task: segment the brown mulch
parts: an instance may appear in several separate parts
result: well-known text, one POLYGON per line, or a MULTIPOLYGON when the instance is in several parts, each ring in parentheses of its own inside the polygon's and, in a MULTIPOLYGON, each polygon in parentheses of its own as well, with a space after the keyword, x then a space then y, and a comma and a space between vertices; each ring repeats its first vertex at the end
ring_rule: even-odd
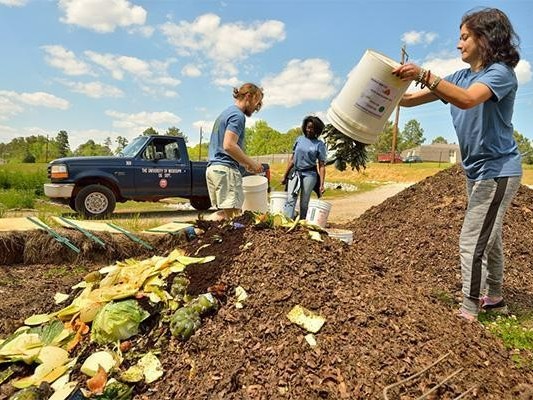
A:
MULTIPOLYGON (((204 321, 202 327, 185 344, 170 337, 159 356, 165 369, 164 379, 136 389, 136 399, 382 399, 384 388, 421 371, 442 357, 447 357, 418 378, 388 391, 388 399, 415 399, 451 375, 428 399, 453 399, 468 391, 465 399, 530 399, 533 393, 533 370, 515 363, 509 350, 481 324, 469 324, 456 316, 460 294, 458 238, 466 204, 463 173, 457 168, 451 168, 410 187, 342 227, 354 231, 354 245, 327 238, 321 243, 310 240, 305 229, 297 229, 289 233, 284 230, 258 229, 248 225, 241 229, 204 223, 205 234, 196 240, 171 244, 182 246, 192 254, 203 245, 197 255, 217 255, 212 263, 188 267, 192 293, 201 293, 214 284, 226 285, 228 295, 218 312, 204 321), (304 339, 306 332, 288 321, 286 314, 297 303, 325 317, 327 322, 316 336, 318 345, 313 348, 304 339), (233 288, 241 285, 250 295, 242 310, 233 306, 233 288)), ((64 268, 56 265, 13 265, 0 267, 0 338, 10 333, 29 315, 54 309, 53 296, 56 291, 65 291, 88 271, 102 266, 87 262, 68 274, 61 274, 64 268)), ((519 314, 533 310, 533 191, 522 186, 507 215, 504 227, 504 246, 506 255, 505 296, 513 312, 519 314)))

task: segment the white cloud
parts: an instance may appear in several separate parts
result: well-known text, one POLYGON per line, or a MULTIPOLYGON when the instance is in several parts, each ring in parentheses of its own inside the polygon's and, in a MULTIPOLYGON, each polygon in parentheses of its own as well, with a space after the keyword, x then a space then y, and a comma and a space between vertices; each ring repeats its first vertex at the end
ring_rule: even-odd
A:
POLYGON ((164 112, 141 112, 134 114, 123 113, 109 109, 105 114, 114 119, 112 125, 116 128, 125 130, 132 134, 142 134, 143 131, 150 127, 152 127, 160 132, 164 132, 170 126, 178 124, 181 120, 181 118, 170 112, 162 111, 164 112))
POLYGON ((60 19, 62 23, 76 25, 93 30, 100 33, 107 33, 112 32, 118 27, 126 27, 132 25, 144 25, 147 13, 145 9, 140 6, 134 5, 126 0, 59 0, 59 8, 64 12, 65 16, 60 19))
POLYGON ((107 85, 101 82, 96 81, 84 83, 86 82, 59 81, 72 90, 73 92, 80 93, 92 98, 99 98, 110 97, 114 98, 123 97, 124 95, 123 91, 116 87, 115 86, 107 85))
POLYGON ((18 104, 11 98, 4 94, 5 92, 0 91, 0 121, 9 119, 11 117, 22 112, 24 108, 19 104, 18 104))
POLYGON ((114 79, 120 80, 124 79, 125 74, 129 74, 140 81, 146 87, 142 90, 153 94, 161 89, 155 88, 148 88, 147 85, 160 86, 166 86, 175 87, 181 84, 180 80, 169 76, 168 71, 169 66, 176 61, 173 58, 166 61, 145 61, 135 57, 111 54, 103 54, 91 51, 86 51, 85 54, 91 61, 109 71, 114 79))
POLYGON ((189 77, 197 77, 202 75, 202 72, 200 68, 199 69, 196 65, 190 64, 188 64, 183 67, 181 71, 182 75, 189 77))
MULTIPOLYGON (((15 136, 20 136, 19 134, 19 130, 11 127, 9 126, 0 125, 0 142, 6 143, 10 142, 13 138, 15 136)), ((0 121, 1 119, 1 109, 0 111, 0 121)), ((0 157, 1 159, 1 154, 0 157)))
POLYGON ((211 13, 202 15, 191 22, 183 21, 177 23, 167 22, 161 26, 161 30, 180 55, 185 56, 196 54, 204 55, 215 63, 213 69, 215 73, 227 74, 229 68, 230 74, 237 74, 234 65, 235 61, 246 59, 252 54, 263 52, 275 44, 285 39, 285 26, 281 21, 273 20, 252 23, 247 25, 241 22, 222 24, 219 16, 211 13))
POLYGON ((522 59, 515 68, 515 73, 516 73, 519 84, 525 84, 532 80, 532 71, 530 62, 526 60, 522 59))
POLYGON ((124 56, 111 54, 103 54, 92 51, 85 51, 85 55, 94 63, 108 70, 114 79, 121 80, 123 79, 126 72, 138 77, 148 77, 152 76, 149 63, 145 61, 135 57, 124 56))
POLYGON ((461 69, 468 68, 469 66, 468 64, 462 61, 460 57, 456 57, 444 58, 436 57, 438 58, 427 59, 422 65, 423 68, 431 70, 432 75, 434 74, 438 75, 442 77, 446 76, 461 69))
POLYGON ((213 83, 217 86, 222 87, 224 86, 235 87, 239 85, 240 81, 237 77, 232 77, 228 78, 214 78, 213 83))
POLYGON ((431 44, 439 35, 433 32, 417 31, 411 31, 405 32, 402 36, 402 42, 403 42, 409 45, 424 44, 431 44))
POLYGON ((142 26, 140 27, 135 27, 128 30, 129 35, 130 34, 138 34, 146 38, 150 38, 153 34, 155 32, 155 28, 151 26, 142 26))
POLYGON ((61 46, 57 45, 47 45, 41 47, 46 52, 45 61, 50 65, 61 70, 66 74, 71 76, 80 75, 93 74, 89 65, 82 61, 78 60, 76 56, 72 51, 68 50, 61 46))
POLYGON ((213 120, 207 121, 209 120, 199 120, 194 122, 193 122, 192 126, 198 130, 202 129, 202 134, 205 140, 207 134, 207 140, 209 140, 209 136, 211 132, 214 122, 213 120))
POLYGON ((114 140, 120 133, 114 131, 94 129, 83 129, 79 130, 68 130, 70 149, 75 150, 81 145, 86 143, 89 139, 93 140, 96 144, 104 144, 107 138, 111 138, 112 142, 111 150, 115 148, 112 146, 117 144, 114 140))
POLYGON ((10 117, 20 113, 24 111, 24 105, 59 109, 64 110, 68 109, 70 105, 68 101, 51 94, 43 92, 23 93, 19 93, 12 91, 0 91, 0 119, 6 120, 10 117))
POLYGON ((276 76, 266 77, 261 83, 265 93, 264 106, 269 107, 275 105, 279 105, 287 107, 295 106, 309 100, 323 100, 332 96, 335 92, 334 75, 330 68, 329 62, 322 59, 310 59, 304 60, 294 59, 290 61, 282 72, 276 76))
POLYGON ((19 7, 24 6, 27 4, 28 0, 0 0, 0 5, 4 5, 12 7, 19 7))

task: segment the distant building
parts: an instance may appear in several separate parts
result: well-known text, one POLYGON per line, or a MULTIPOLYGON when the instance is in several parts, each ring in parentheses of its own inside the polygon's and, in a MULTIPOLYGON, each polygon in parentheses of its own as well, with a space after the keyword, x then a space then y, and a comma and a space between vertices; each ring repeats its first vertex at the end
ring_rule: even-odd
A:
POLYGON ((442 162, 457 163, 461 162, 461 157, 459 147, 457 144, 439 144, 421 145, 401 152, 401 157, 404 159, 409 156, 417 155, 425 162, 442 162))

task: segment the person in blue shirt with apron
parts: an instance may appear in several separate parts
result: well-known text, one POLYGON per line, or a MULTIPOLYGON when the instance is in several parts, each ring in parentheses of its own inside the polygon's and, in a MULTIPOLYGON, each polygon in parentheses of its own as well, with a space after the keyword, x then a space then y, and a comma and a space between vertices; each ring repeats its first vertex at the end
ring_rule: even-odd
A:
POLYGON ((404 80, 414 80, 422 85, 422 90, 405 94, 400 102, 400 106, 415 106, 440 99, 446 103, 450 103, 451 114, 458 139, 465 173, 468 204, 460 236, 460 253, 463 301, 458 315, 469 321, 476 321, 479 311, 508 312, 502 293, 504 258, 502 242, 502 227, 504 215, 519 187, 522 173, 521 158, 513 133, 512 117, 518 83, 514 70, 520 59, 518 51, 518 38, 508 18, 502 11, 491 7, 465 13, 460 24, 460 38, 457 46, 462 59, 471 66, 456 72, 442 79, 430 71, 413 64, 406 64, 394 69, 392 73, 404 80))
POLYGON ((306 217, 312 192, 314 189, 319 198, 324 191, 325 175, 325 165, 327 154, 326 147, 323 141, 318 139, 324 128, 324 124, 317 116, 308 116, 303 119, 302 128, 303 134, 296 139, 282 182, 287 187, 288 195, 287 201, 284 207, 284 214, 290 218, 295 218, 295 208, 298 196, 300 194, 300 206, 299 215, 301 219, 305 219, 306 217))
POLYGON ((222 112, 214 123, 209 143, 208 160, 208 166, 206 172, 206 178, 211 204, 219 210, 205 219, 218 221, 232 218, 240 213, 244 200, 241 171, 239 167, 243 166, 249 173, 259 173, 263 170, 262 165, 245 154, 243 150, 244 144, 246 116, 250 117, 255 112, 259 111, 262 105, 263 95, 262 89, 252 83, 245 83, 238 89, 233 89, 234 104, 222 112))

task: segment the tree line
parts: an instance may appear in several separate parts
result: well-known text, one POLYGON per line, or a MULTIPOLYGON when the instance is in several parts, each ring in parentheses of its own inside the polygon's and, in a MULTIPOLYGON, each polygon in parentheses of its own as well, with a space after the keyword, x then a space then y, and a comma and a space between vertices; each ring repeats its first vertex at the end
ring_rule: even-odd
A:
MULTIPOLYGON (((100 144, 91 139, 72 150, 70 149, 68 131, 61 130, 55 137, 51 138, 41 135, 15 138, 8 143, 0 143, 0 159, 9 162, 47 162, 54 159, 69 156, 107 156, 119 153, 129 143, 125 137, 117 136, 113 142, 109 136, 100 144)), ((303 133, 299 126, 282 133, 269 126, 265 120, 259 120, 251 127, 245 129, 245 142, 247 155, 255 156, 273 154, 286 154, 291 152, 296 138, 303 133)), ((397 132, 396 148, 398 152, 422 145, 427 140, 424 136, 424 130, 415 118, 407 122, 402 129, 397 132)), ((390 152, 395 128, 392 122, 388 121, 375 144, 367 147, 370 160, 376 160, 378 154, 390 152)), ((514 136, 525 164, 533 164, 533 143, 526 137, 515 130, 514 136)), ((207 159, 209 141, 188 147, 190 158, 194 160, 207 159)), ((178 128, 173 126, 168 128, 164 135, 177 136, 183 137, 187 143, 189 138, 178 128)), ((160 133, 152 127, 148 127, 141 135, 159 135, 160 133)), ((448 143, 442 135, 432 139, 432 144, 439 143, 448 143)))

